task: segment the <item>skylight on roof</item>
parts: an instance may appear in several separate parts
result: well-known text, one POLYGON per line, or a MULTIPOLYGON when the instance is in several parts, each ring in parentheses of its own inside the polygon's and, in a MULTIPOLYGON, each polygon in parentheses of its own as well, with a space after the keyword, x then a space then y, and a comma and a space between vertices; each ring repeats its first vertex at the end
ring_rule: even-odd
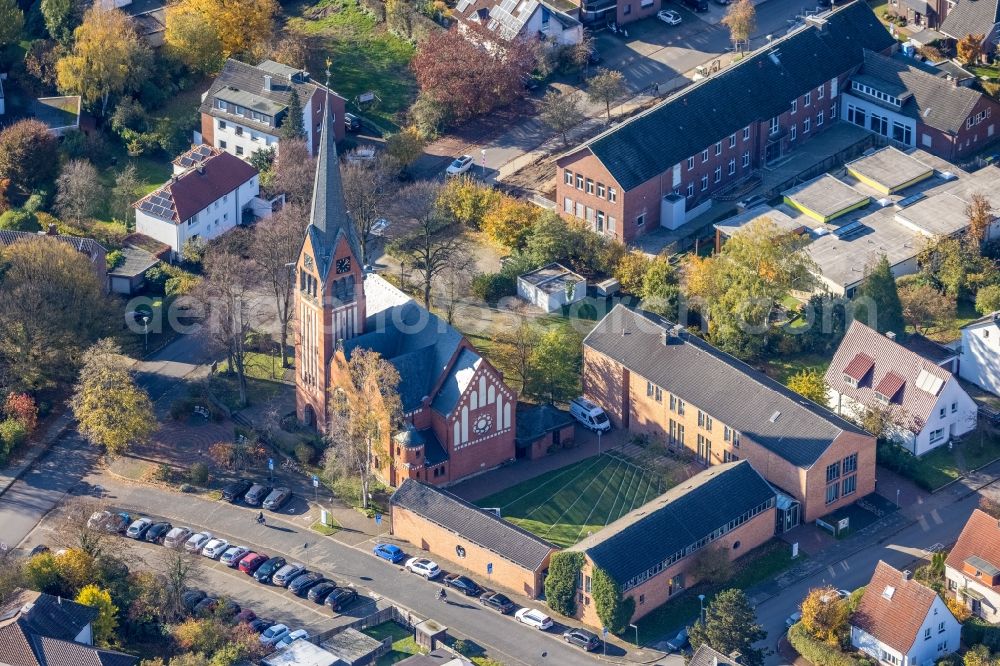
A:
POLYGON ((894 595, 895 589, 893 586, 886 586, 882 594, 883 597, 888 600, 891 600, 893 595, 894 595))
POLYGON ((781 412, 779 411, 775 411, 772 415, 769 420, 772 423, 778 422, 777 421, 780 416, 781 412))
POLYGON ((936 396, 943 385, 944 380, 929 372, 925 369, 921 369, 916 380, 916 384, 919 389, 936 396))

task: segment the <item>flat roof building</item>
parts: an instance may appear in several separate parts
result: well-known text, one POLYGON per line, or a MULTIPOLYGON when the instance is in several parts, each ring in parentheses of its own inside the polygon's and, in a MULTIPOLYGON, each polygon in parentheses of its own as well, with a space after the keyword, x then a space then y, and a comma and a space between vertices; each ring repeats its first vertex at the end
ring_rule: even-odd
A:
POLYGON ((783 195, 784 202, 789 206, 822 223, 827 223, 850 212, 866 206, 871 199, 829 174, 824 174, 786 191, 783 195))
POLYGON ((845 167, 848 173, 875 190, 885 194, 891 194, 904 189, 934 175, 934 169, 894 147, 890 146, 847 163, 845 167))

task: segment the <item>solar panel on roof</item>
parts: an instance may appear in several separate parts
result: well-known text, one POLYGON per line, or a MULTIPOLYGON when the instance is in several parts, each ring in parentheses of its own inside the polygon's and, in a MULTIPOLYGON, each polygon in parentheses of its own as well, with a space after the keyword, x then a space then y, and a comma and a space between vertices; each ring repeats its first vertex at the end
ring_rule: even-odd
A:
POLYGON ((926 369, 921 369, 918 375, 916 382, 917 387, 924 391, 936 396, 940 390, 944 382, 944 380, 930 373, 926 369))
POLYGON ((848 239, 861 233, 866 229, 865 225, 858 220, 855 220, 834 230, 832 234, 841 239, 848 239))
POLYGON ((920 201, 926 197, 925 193, 921 192, 910 196, 900 200, 896 205, 900 208, 905 208, 914 204, 920 201))

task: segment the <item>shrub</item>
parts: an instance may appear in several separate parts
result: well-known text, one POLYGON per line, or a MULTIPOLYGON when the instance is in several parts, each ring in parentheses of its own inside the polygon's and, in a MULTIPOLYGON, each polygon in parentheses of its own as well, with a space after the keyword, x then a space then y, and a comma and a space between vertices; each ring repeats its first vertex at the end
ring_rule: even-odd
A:
POLYGON ((297 460, 304 465, 311 464, 315 457, 316 451, 312 445, 305 443, 300 443, 295 446, 294 453, 297 460))
POLYGON ((46 194, 43 192, 37 192, 30 195, 23 205, 22 210, 28 213, 37 215, 46 203, 46 194))
POLYGON ((992 651, 1000 651, 1000 626, 995 626, 978 617, 971 617, 962 625, 962 642, 966 645, 971 645, 980 644, 984 645, 992 651))
POLYGON ((106 267, 109 271, 114 269, 121 265, 125 260, 125 256, 122 250, 111 250, 106 256, 106 267))
POLYGON ((208 482, 209 474, 209 469, 205 463, 197 462, 191 465, 188 472, 188 477, 191 483, 203 486, 208 482))
POLYGON ((487 303, 494 304, 502 298, 516 295, 516 285, 514 279, 499 273, 491 273, 487 274, 478 274, 473 277, 471 288, 473 295, 487 303))
POLYGON ((960 623, 963 623, 971 617, 971 611, 966 604, 953 597, 949 597, 945 599, 945 603, 948 608, 960 623))
POLYGON ((190 484, 186 483, 182 483, 179 488, 181 492, 186 493, 191 493, 195 492, 196 488, 190 484))
POLYGON ((545 580, 544 585, 547 603, 552 610, 566 616, 572 616, 575 612, 576 582, 584 562, 583 553, 565 551, 554 554, 551 559, 549 573, 545 580))
POLYGON ((37 427, 38 415, 38 408, 33 398, 28 393, 17 393, 11 392, 6 399, 3 410, 3 414, 9 418, 17 421, 23 425, 26 432, 30 433, 37 427))
POLYGON ((0 229, 4 230, 36 232, 41 230, 36 217, 34 213, 23 210, 12 209, 0 214, 0 229))
POLYGON ((801 623, 796 623, 788 632, 788 639, 793 648, 803 657, 815 666, 860 666, 861 662, 852 656, 810 636, 801 623))
POLYGON ((0 423, 0 439, 3 443, 5 451, 8 453, 15 449, 23 443, 27 437, 28 432, 24 425, 19 421, 13 418, 8 418, 0 423))
POLYGON ((194 401, 187 398, 179 398, 172 402, 169 409, 169 414, 172 419, 180 421, 185 419, 193 413, 194 401))
POLYGON ((592 594, 597 613, 603 625, 612 633, 619 634, 626 628, 631 619, 635 609, 635 601, 631 596, 623 599, 621 589, 616 581, 602 569, 595 566, 592 573, 592 594))

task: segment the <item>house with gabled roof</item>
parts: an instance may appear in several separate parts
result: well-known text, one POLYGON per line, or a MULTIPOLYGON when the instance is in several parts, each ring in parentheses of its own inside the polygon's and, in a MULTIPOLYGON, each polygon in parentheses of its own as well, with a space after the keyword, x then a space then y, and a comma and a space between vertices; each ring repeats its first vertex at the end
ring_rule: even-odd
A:
POLYGON ((948 590, 969 608, 972 614, 994 624, 1000 622, 1000 520, 977 508, 969 518, 958 539, 948 554, 945 564, 945 574, 948 590))
POLYGON ((287 117, 293 91, 298 97, 302 108, 302 121, 307 149, 314 157, 318 148, 324 105, 328 103, 334 115, 334 129, 338 141, 344 138, 345 130, 344 117, 346 100, 311 77, 309 72, 270 60, 264 60, 255 66, 230 58, 202 98, 201 109, 201 142, 247 160, 256 151, 273 147, 280 152, 280 129, 287 117))
POLYGON ((543 583, 552 554, 558 550, 555 545, 503 519, 491 510, 480 508, 443 489, 408 478, 390 497, 392 535, 427 551, 433 556, 476 572, 489 572, 490 582, 535 599, 543 593, 543 583))
POLYGON ((619 585, 623 598, 634 600, 634 613, 628 621, 633 622, 653 611, 675 595, 697 583, 699 579, 691 566, 699 552, 712 548, 721 549, 733 560, 771 539, 775 530, 776 491, 746 460, 710 467, 590 535, 567 550, 584 554, 584 563, 578 578, 580 590, 576 606, 576 617, 594 628, 602 627, 591 592, 594 572, 598 567, 619 585))
POLYGON ((889 666, 925 666, 960 649, 961 626, 939 595, 913 578, 911 572, 899 570, 880 560, 851 618, 851 642, 853 646, 889 666))
POLYGON ((958 371, 961 378, 995 395, 1000 396, 1000 312, 994 312, 966 324, 961 331, 958 371))
POLYGON ((883 334, 855 319, 849 327, 825 375, 830 409, 850 419, 861 420, 869 409, 884 410, 891 425, 888 436, 913 454, 922 455, 976 428, 978 410, 976 404, 960 385, 957 378, 945 368, 898 343, 893 332, 883 334))
POLYGON ((991 53, 996 46, 1000 37, 1000 0, 959 0, 955 5, 951 6, 939 28, 940 32, 957 41, 969 35, 984 35, 983 53, 991 53))
POLYGON ((452 14, 465 36, 477 42, 492 40, 501 43, 517 39, 534 39, 556 46, 565 46, 577 44, 583 39, 583 26, 575 15, 579 9, 574 5, 556 0, 460 0, 452 14))
POLYGON ((445 485, 496 467, 515 458, 516 393, 504 382, 503 375, 477 351, 465 336, 378 275, 365 271, 357 230, 345 207, 332 110, 328 110, 320 141, 310 216, 295 269, 297 278, 295 291, 296 409, 300 421, 325 433, 330 425, 330 392, 346 375, 351 358, 361 350, 373 350, 395 367, 400 377, 398 391, 406 426, 380 444, 374 455, 377 476, 393 487, 410 478, 445 485))
POLYGON ((652 436, 671 447, 686 450, 707 467, 746 459, 778 490, 777 523, 779 533, 821 517, 875 491, 875 439, 865 431, 821 405, 809 401, 778 382, 660 316, 618 304, 584 339, 583 378, 584 396, 604 409, 615 427, 652 436))
POLYGON ((187 242, 195 238, 208 241, 221 235, 243 222, 245 212, 254 209, 253 203, 260 193, 258 170, 241 159, 217 149, 195 146, 174 160, 174 174, 169 181, 133 204, 136 211, 136 231, 169 246, 174 256, 178 256, 187 242))
POLYGON ((804 25, 715 74, 678 91, 655 106, 624 121, 556 159, 556 202, 561 216, 582 220, 595 231, 628 242, 659 227, 676 230, 708 209, 715 195, 739 196, 739 191, 756 186, 762 168, 779 160, 817 134, 827 129, 840 114, 841 95, 849 78, 863 62, 864 51, 887 52, 897 43, 865 2, 854 1, 824 14, 805 18, 804 25))
POLYGON ((94 239, 90 238, 59 234, 55 224, 50 224, 46 231, 37 233, 25 231, 9 230, 0 230, 0 247, 8 246, 21 241, 42 238, 69 245, 82 254, 87 257, 100 284, 105 291, 109 289, 107 265, 106 259, 108 250, 94 239))

